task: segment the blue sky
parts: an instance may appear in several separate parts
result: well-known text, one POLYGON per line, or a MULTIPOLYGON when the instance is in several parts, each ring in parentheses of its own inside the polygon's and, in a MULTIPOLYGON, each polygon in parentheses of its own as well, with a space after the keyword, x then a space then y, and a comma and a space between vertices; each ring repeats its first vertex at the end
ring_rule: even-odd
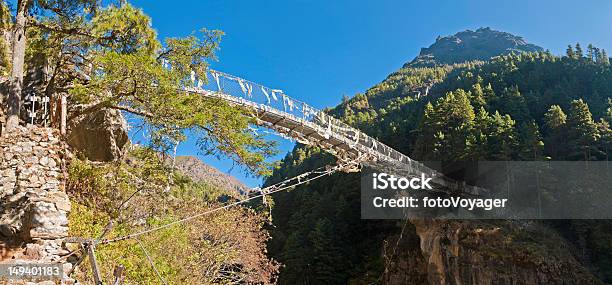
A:
MULTIPOLYGON (((563 53, 568 43, 582 42, 584 46, 591 43, 612 53, 612 1, 603 0, 595 1, 403 1, 302 1, 239 1, 223 0, 201 1, 152 1, 138 0, 131 3, 150 15, 161 39, 171 36, 185 36, 200 28, 219 29, 225 32, 218 55, 219 61, 212 64, 213 68, 252 80, 267 86, 284 90, 288 95, 320 108, 336 105, 345 94, 351 96, 374 85, 417 55, 421 47, 429 46, 438 35, 450 35, 462 30, 489 27, 518 35, 557 54, 563 53)), ((246 176, 237 166, 230 173, 250 186, 258 186, 261 179, 246 176)), ((199 156, 206 162, 225 172, 231 169, 230 161, 199 156)), ((178 153, 182 155, 197 155, 193 142, 186 142, 179 147, 178 153)), ((281 140, 279 159, 292 147, 292 143, 281 140)))

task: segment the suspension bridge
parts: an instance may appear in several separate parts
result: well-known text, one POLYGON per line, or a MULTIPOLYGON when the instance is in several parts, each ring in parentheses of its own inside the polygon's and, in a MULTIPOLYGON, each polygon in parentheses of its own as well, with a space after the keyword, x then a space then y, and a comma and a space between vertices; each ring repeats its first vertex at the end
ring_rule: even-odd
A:
POLYGON ((380 162, 393 165, 394 169, 402 169, 404 173, 409 173, 417 176, 423 174, 431 177, 436 189, 440 191, 473 195, 480 195, 487 190, 453 180, 375 139, 320 110, 287 95, 281 89, 273 89, 239 77, 214 70, 208 70, 207 79, 198 79, 192 72, 191 79, 193 86, 186 87, 185 91, 199 94, 209 98, 220 99, 232 105, 241 107, 250 111, 259 126, 267 128, 303 144, 316 146, 336 156, 340 162, 347 166, 341 170, 349 172, 359 170, 359 163, 380 162))
MULTIPOLYGON (((216 100, 222 100, 232 105, 246 109, 255 119, 257 125, 270 129, 284 136, 305 144, 319 147, 337 157, 339 163, 335 166, 318 168, 285 180, 250 193, 243 199, 235 201, 171 222, 110 239, 104 237, 111 231, 113 221, 109 221, 103 233, 96 239, 91 238, 69 237, 64 240, 68 243, 78 243, 82 245, 79 249, 72 251, 68 256, 87 250, 87 254, 82 255, 77 264, 83 261, 87 255, 90 260, 95 284, 102 284, 102 278, 95 257, 95 246, 130 240, 136 240, 147 256, 149 262, 162 283, 166 283, 138 239, 141 236, 182 223, 186 223, 197 218, 260 198, 266 205, 266 196, 304 184, 340 171, 349 172, 359 171, 361 164, 375 163, 394 170, 401 170, 402 174, 418 176, 424 174, 432 178, 431 185, 438 191, 455 194, 480 196, 488 192, 483 188, 467 185, 463 182, 453 180, 375 139, 320 110, 286 95, 282 90, 274 89, 231 75, 210 69, 206 77, 212 80, 198 79, 193 72, 190 79, 194 86, 185 87, 183 91, 197 94, 216 100)), ((125 204, 135 195, 131 195, 120 204, 125 204)), ((139 189, 134 194, 138 193, 139 189)))
MULTIPOLYGON (((375 163, 379 167, 388 168, 396 171, 400 169, 403 176, 418 176, 422 174, 431 177, 436 190, 458 194, 479 195, 489 192, 482 188, 468 185, 460 181, 456 181, 429 167, 420 162, 413 159, 322 111, 287 95, 282 90, 270 88, 242 78, 215 70, 209 69, 203 78, 199 78, 192 71, 189 86, 183 87, 183 91, 194 93, 213 99, 222 100, 232 105, 247 109, 255 119, 256 124, 262 127, 270 129, 276 133, 303 144, 316 146, 334 155, 338 160, 340 165, 345 165, 341 170, 347 172, 359 171, 361 164, 375 163)), ((29 102, 28 113, 30 123, 34 124, 36 115, 39 111, 43 113, 43 124, 47 125, 49 97, 38 97, 34 94, 29 94, 25 100, 29 102), (36 110, 37 101, 39 106, 40 110, 36 110)), ((426 96, 433 83, 427 83, 422 90, 414 91, 417 97, 426 96)))

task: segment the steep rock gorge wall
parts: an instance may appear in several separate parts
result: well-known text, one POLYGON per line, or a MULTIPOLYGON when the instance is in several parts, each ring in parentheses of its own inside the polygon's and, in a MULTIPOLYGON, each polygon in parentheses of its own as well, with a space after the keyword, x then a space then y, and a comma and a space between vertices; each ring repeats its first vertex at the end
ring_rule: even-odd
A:
MULTIPOLYGON (((68 235, 68 215, 71 205, 64 188, 62 166, 64 159, 64 147, 57 130, 48 128, 28 127, 22 127, 0 138, 0 263, 56 263, 70 252, 62 246, 62 239, 68 235)), ((64 263, 64 274, 71 269, 70 263, 64 263)))
POLYGON ((411 220, 412 226, 404 235, 396 253, 385 275, 385 284, 410 284, 405 281, 421 280, 420 284, 481 284, 485 285, 504 284, 603 284, 581 264, 573 256, 567 242, 551 231, 539 226, 535 222, 521 221, 453 221, 431 220, 411 220), (418 245, 414 243, 418 239, 418 245))

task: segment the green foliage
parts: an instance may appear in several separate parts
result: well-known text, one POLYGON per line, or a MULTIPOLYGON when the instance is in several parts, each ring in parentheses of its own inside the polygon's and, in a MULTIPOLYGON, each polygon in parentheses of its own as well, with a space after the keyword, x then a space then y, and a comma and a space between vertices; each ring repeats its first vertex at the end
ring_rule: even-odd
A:
MULTIPOLYGON (((329 112, 417 160, 441 160, 450 163, 459 160, 539 160, 547 158, 555 160, 584 159, 584 150, 589 150, 588 159, 607 160, 610 145, 610 121, 612 117, 612 101, 608 98, 612 91, 612 67, 602 59, 597 60, 596 47, 592 49, 594 59, 590 60, 570 45, 567 56, 560 57, 544 52, 513 54, 497 57, 485 63, 479 62, 424 68, 404 67, 364 93, 344 101, 329 112), (434 83, 427 96, 418 97, 416 90, 424 90, 430 83, 434 83), (579 156, 572 156, 571 152, 578 152, 579 156)), ((314 263, 329 264, 337 257, 350 262, 342 268, 332 266, 340 280, 328 278, 327 271, 320 269, 321 282, 343 284, 351 280, 359 280, 367 274, 379 275, 384 267, 370 267, 366 264, 380 264, 381 241, 398 229, 392 225, 375 224, 357 218, 360 211, 357 178, 345 174, 332 177, 275 197, 273 238, 269 245, 270 252, 286 266, 281 272, 280 281, 287 284, 308 283, 318 276, 312 272, 314 263), (343 208, 341 218, 331 213, 334 206, 343 208), (332 228, 336 233, 331 239, 324 233, 332 228), (357 258, 350 253, 358 251, 367 253, 357 258), (328 252, 317 251, 316 248, 329 248, 328 252)), ((316 167, 325 156, 316 149, 297 146, 283 161, 266 183, 271 183, 316 167)), ((605 252, 607 236, 602 232, 587 242, 588 246, 597 250, 595 266, 602 276, 609 276, 609 256, 605 252)), ((545 245, 528 249, 546 257, 545 245)))
POLYGON ((602 49, 602 51, 598 60, 598 62, 600 62, 605 65, 609 65, 610 63, 610 58, 608 56, 606 51, 602 49))
POLYGON ((161 162, 154 152, 149 149, 137 149, 130 153, 132 160, 128 162, 96 163, 76 158, 71 161, 68 173, 67 189, 76 202, 92 208, 106 212, 109 216, 114 218, 118 217, 123 197, 127 197, 137 190, 154 192, 165 187, 170 182, 170 176, 174 177, 173 181, 184 181, 178 173, 173 172, 161 162))
POLYGON ((115 109, 132 118, 131 122, 137 122, 135 127, 146 129, 151 135, 150 145, 160 151, 165 152, 177 143, 183 141, 187 132, 195 136, 202 153, 228 157, 246 168, 249 173, 256 175, 270 174, 271 166, 264 160, 275 153, 275 145, 247 128, 254 122, 246 110, 230 106, 226 103, 181 91, 184 87, 193 86, 192 77, 205 81, 209 62, 216 59, 215 53, 219 48, 222 31, 203 29, 186 37, 175 37, 159 40, 149 17, 142 10, 125 3, 119 6, 89 0, 71 1, 36 1, 31 11, 35 17, 28 29, 26 64, 30 69, 45 69, 49 73, 39 82, 41 92, 52 95, 60 93, 68 94, 69 108, 68 121, 79 120, 83 115, 103 109, 115 109))
POLYGON ((566 123, 567 117, 559 105, 552 105, 548 111, 544 114, 546 130, 547 135, 546 140, 550 143, 546 144, 547 151, 551 156, 556 158, 560 157, 564 157, 567 152, 565 136, 566 136, 566 123))
POLYGON ((470 147, 469 135, 472 129, 475 116, 473 108, 470 104, 467 93, 463 89, 459 89, 453 92, 449 92, 445 97, 439 99, 434 106, 428 105, 426 108, 422 123, 422 128, 419 130, 420 136, 415 148, 424 152, 420 154, 424 160, 460 160, 466 157, 465 150, 470 147), (427 149, 430 145, 434 149, 427 149))
MULTIPOLYGON (((9 51, 10 43, 6 42, 5 37, 0 37, 0 76, 8 76, 9 72, 11 68, 11 63, 9 57, 9 51)), ((7 5, 3 0, 0 4, 0 31, 5 31, 11 29, 12 23, 10 10, 7 5)))
MULTIPOLYGON (((226 284, 242 280, 248 283, 269 284, 274 281, 278 266, 276 262, 267 258, 265 254, 265 243, 269 237, 263 229, 265 219, 248 208, 233 207, 227 210, 215 212, 201 218, 178 224, 129 240, 97 246, 96 250, 103 278, 110 278, 113 268, 118 264, 125 265, 128 284, 151 284, 159 281, 150 264, 142 247, 147 251, 163 278, 170 284, 226 284)), ((131 152, 127 161, 108 164, 94 163, 78 159, 73 160, 69 168, 68 190, 74 205, 70 217, 70 235, 96 238, 103 232, 109 221, 114 220, 112 230, 105 238, 113 238, 165 224, 219 207, 219 197, 229 197, 227 190, 219 189, 203 183, 194 183, 180 173, 173 171, 161 160, 159 154, 148 149, 139 148, 131 152)), ((85 262, 77 273, 78 279, 86 283, 91 281, 90 267, 85 262)))
POLYGON ((99 43, 103 50, 126 54, 141 52, 145 54, 152 54, 158 51, 162 47, 157 40, 157 34, 151 27, 150 18, 140 9, 134 7, 129 4, 126 4, 119 7, 113 6, 103 9, 95 15, 91 22, 92 30, 91 29, 92 36, 99 39, 99 43))
POLYGON ((562 128, 564 127, 566 123, 567 117, 559 105, 552 105, 545 115, 544 114, 546 125, 549 131, 562 128))
POLYGON ((578 59, 581 59, 583 56, 583 51, 580 44, 578 43, 576 43, 575 50, 575 54, 578 59))
POLYGON ((516 131, 514 130, 515 122, 509 115, 502 115, 496 111, 494 115, 488 119, 488 124, 486 127, 488 135, 487 144, 486 143, 487 154, 486 159, 491 160, 512 160, 515 155, 514 154, 517 143, 516 131))
MULTIPOLYGON (((216 59, 214 52, 219 48, 219 43, 224 32, 217 30, 200 29, 201 38, 194 34, 184 38, 167 38, 165 41, 165 48, 163 52, 158 55, 158 59, 164 60, 171 63, 173 72, 177 73, 182 78, 186 79, 193 72, 198 75, 202 75, 206 73, 209 59, 216 59)), ((193 84, 196 82, 186 82, 186 84, 193 84)))
POLYGON ((571 101, 571 106, 569 114, 567 118, 567 128, 569 152, 570 152, 568 158, 573 158, 579 160, 592 160, 591 153, 593 150, 598 151, 595 145, 595 143, 600 137, 598 130, 588 106, 582 99, 580 99, 571 101))
MULTIPOLYGON (((346 284, 350 278, 367 279, 367 274, 373 274, 363 260, 374 263, 380 260, 382 238, 393 226, 392 222, 371 221, 361 220, 359 209, 359 174, 335 174, 308 183, 288 192, 280 192, 274 195, 275 206, 272 210, 274 226, 269 229, 274 238, 269 241, 268 248, 271 254, 284 266, 278 282, 284 284, 346 284)), ((316 148, 297 145, 293 152, 286 156, 270 178, 266 181, 268 185, 335 161, 332 156, 316 148)))
POLYGON ((542 157, 544 145, 543 139, 540 132, 539 128, 536 122, 532 120, 533 121, 522 123, 519 128, 520 148, 520 152, 519 157, 523 160, 540 160, 542 157))
POLYGON ((598 123, 598 131, 600 135, 600 138, 598 147, 601 151, 604 156, 604 158, 607 162, 610 158, 609 156, 611 149, 612 151, 612 128, 611 130, 610 125, 607 120, 601 119, 598 123))
POLYGON ((335 246, 334 240, 335 231, 330 220, 326 218, 321 218, 316 223, 313 231, 309 235, 310 242, 312 243, 314 257, 311 264, 312 270, 308 273, 314 277, 315 282, 321 284, 336 284, 341 282, 343 276, 336 273, 343 268, 342 260, 340 256, 339 248, 335 246))
POLYGON ((524 96, 522 96, 517 86, 512 86, 509 88, 504 88, 499 98, 497 98, 497 102, 494 101, 493 105, 493 109, 498 110, 503 110, 513 118, 523 121, 528 120, 530 116, 529 113, 524 96))
POLYGON ((576 53, 574 51, 573 47, 570 45, 568 45, 568 48, 566 50, 566 54, 568 58, 575 59, 576 57, 576 53))
POLYGON ((470 92, 471 96, 470 100, 475 109, 480 109, 481 107, 485 107, 487 102, 484 91, 479 82, 478 82, 473 85, 471 90, 470 92))

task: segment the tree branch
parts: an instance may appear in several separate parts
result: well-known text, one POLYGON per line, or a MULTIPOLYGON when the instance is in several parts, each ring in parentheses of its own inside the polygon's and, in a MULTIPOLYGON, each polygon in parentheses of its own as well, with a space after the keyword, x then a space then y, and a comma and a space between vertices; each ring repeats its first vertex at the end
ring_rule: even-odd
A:
POLYGON ((28 24, 48 31, 52 31, 58 33, 70 35, 76 35, 88 37, 93 39, 102 40, 109 40, 115 37, 113 32, 110 36, 103 37, 99 37, 86 32, 80 29, 76 28, 64 28, 56 26, 50 26, 42 23, 33 18, 28 18, 28 24))
POLYGON ((106 107, 108 107, 109 108, 124 111, 137 115, 142 116, 148 118, 153 118, 156 116, 150 112, 138 110, 128 106, 122 105, 111 105, 106 107))

